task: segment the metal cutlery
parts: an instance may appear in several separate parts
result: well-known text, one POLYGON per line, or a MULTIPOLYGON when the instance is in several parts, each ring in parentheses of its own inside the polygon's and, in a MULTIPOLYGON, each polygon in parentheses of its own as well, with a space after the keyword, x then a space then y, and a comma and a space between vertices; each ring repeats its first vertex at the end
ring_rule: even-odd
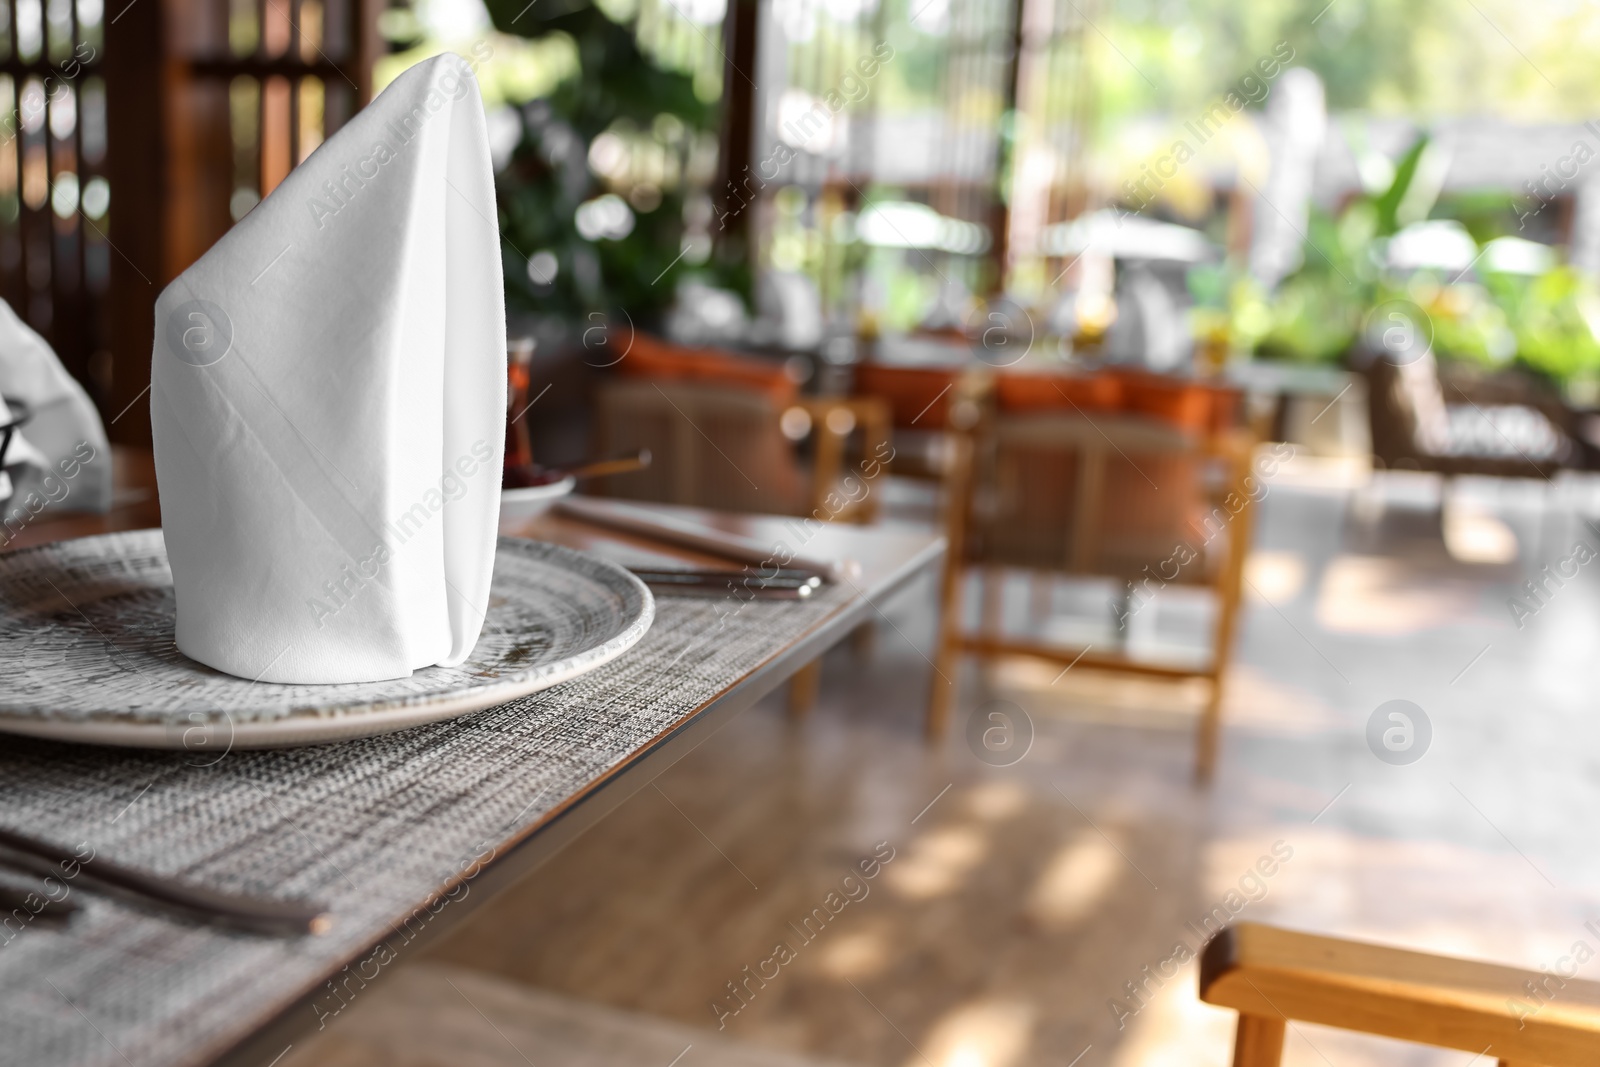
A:
POLYGON ((779 599, 802 599, 808 597, 823 585, 820 578, 808 572, 785 569, 763 572, 754 572, 750 570, 646 568, 635 567, 630 570, 648 585, 660 592, 705 593, 727 592, 736 595, 743 591, 765 597, 779 599))
POLYGON ((91 853, 88 858, 52 843, 0 827, 0 849, 4 849, 11 865, 38 875, 50 876, 76 884, 81 880, 86 888, 111 890, 205 922, 268 934, 321 934, 331 928, 331 918, 323 904, 295 899, 281 899, 215 890, 119 864, 91 853))
POLYGON ((64 925, 70 918, 72 913, 78 910, 78 906, 65 898, 53 899, 45 894, 8 885, 0 885, 0 921, 7 922, 19 920, 26 922, 37 922, 48 925, 64 925))
MULTIPOLYGON (((558 512, 591 525, 765 569, 771 568, 775 562, 773 545, 608 499, 604 502, 568 496, 554 505, 558 512)), ((786 569, 817 577, 823 581, 834 581, 850 572, 852 564, 790 555, 782 565, 786 569)))

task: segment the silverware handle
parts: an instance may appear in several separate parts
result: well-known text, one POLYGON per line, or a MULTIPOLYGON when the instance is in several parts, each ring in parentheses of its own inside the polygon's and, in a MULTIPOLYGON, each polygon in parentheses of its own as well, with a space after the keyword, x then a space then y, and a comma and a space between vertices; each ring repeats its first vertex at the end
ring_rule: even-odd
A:
POLYGON ((77 865, 76 877, 111 887, 203 920, 264 933, 321 934, 331 927, 331 919, 323 905, 300 900, 268 898, 204 888, 176 879, 155 875, 95 855, 86 859, 49 842, 0 827, 0 847, 56 866, 77 865))
POLYGON ((632 572, 647 583, 672 584, 700 584, 757 589, 783 588, 790 589, 813 589, 820 585, 820 581, 812 576, 790 575, 767 576, 748 572, 728 571, 658 570, 631 568, 632 572))
POLYGON ((652 461, 652 455, 649 449, 641 449, 632 455, 591 462, 571 469, 567 473, 577 480, 591 479, 648 469, 652 461))
MULTIPOLYGON (((753 566, 772 566, 774 553, 771 546, 751 539, 701 526, 669 516, 655 514, 614 501, 600 503, 582 498, 566 497, 555 504, 556 511, 590 524, 753 566)), ((796 556, 789 559, 785 568, 816 576, 825 581, 834 581, 851 570, 848 564, 796 556)))

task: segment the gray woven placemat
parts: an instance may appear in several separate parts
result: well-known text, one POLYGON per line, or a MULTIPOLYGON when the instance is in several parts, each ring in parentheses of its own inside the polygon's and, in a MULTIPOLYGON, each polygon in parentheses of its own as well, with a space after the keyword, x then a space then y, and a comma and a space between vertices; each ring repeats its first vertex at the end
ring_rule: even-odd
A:
MULTIPOLYGON (((467 864, 523 830, 845 604, 853 590, 837 586, 808 601, 659 598, 657 622, 641 643, 620 659, 565 685, 456 721, 363 740, 303 749, 232 753, 211 767, 190 754, 80 747, 0 737, 0 824, 72 845, 85 842, 99 855, 223 888, 316 898, 332 906, 335 928, 324 937, 280 940, 186 924, 75 889, 71 898, 84 908, 63 931, 32 924, 18 932, 0 931, 0 1066, 173 1067, 204 1061, 308 989, 320 976, 386 934, 399 960, 407 955, 407 935, 432 920, 429 909, 415 910, 467 864)), ((331 1013, 360 998, 366 980, 389 962, 382 958, 344 971, 338 986, 322 986, 321 1010, 331 1013)), ((436 899, 433 909, 461 907, 473 890, 468 881, 465 894, 436 899)))
MULTIPOLYGON (((11 667, 0 695, 0 715, 82 721, 111 716, 123 723, 189 723, 210 720, 242 725, 425 708, 475 694, 480 708, 538 690, 538 679, 568 676, 574 663, 590 666, 610 658, 649 629, 651 601, 638 579, 591 555, 543 542, 502 536, 497 550, 489 606, 477 644, 464 662, 451 667, 429 666, 404 677, 373 682, 326 684, 264 684, 207 668, 182 655, 173 641, 177 598, 161 530, 149 529, 105 534, 0 553, 0 663, 11 667)), ((313 630, 289 639, 287 647, 316 635, 313 630)), ((270 647, 259 651, 264 662, 274 658, 270 647)))

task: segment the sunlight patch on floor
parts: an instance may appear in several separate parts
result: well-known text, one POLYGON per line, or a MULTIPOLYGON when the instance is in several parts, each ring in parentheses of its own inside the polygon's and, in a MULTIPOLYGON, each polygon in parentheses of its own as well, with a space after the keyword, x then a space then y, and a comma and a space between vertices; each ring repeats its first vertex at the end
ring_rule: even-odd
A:
POLYGON ((1319 626, 1333 632, 1393 636, 1405 635, 1454 623, 1476 613, 1477 601, 1466 588, 1440 581, 1437 577, 1419 579, 1414 566, 1398 558, 1339 554, 1326 566, 1314 613, 1319 626))
POLYGON ((989 845, 980 829, 971 826, 956 825, 934 829, 916 838, 906 850, 906 856, 884 869, 884 878, 891 891, 910 900, 924 901, 952 892, 960 886, 969 872, 981 862, 989 845))
POLYGON ((1443 536, 1446 549, 1451 557, 1461 562, 1476 564, 1506 564, 1514 562, 1518 557, 1519 546, 1516 535, 1509 525, 1486 509, 1466 502, 1452 502, 1444 509, 1443 536))
POLYGON ((1020 784, 1012 781, 994 780, 977 785, 966 791, 966 804, 975 816, 985 821, 997 821, 1015 816, 1027 807, 1030 799, 1027 790, 1020 784))
POLYGON ((1069 929, 1094 914, 1118 883, 1126 869, 1125 862, 1111 841, 1091 829, 1081 832, 1072 840, 1061 846, 1051 858, 1028 894, 1027 915, 1045 931, 1054 933, 1069 929))
MULTIPOLYGON (((1230 670, 1225 691, 1224 721, 1228 728, 1245 727, 1257 730, 1269 730, 1280 736, 1307 736, 1348 728, 1348 716, 1311 688, 1270 674, 1258 667, 1248 664, 1237 664, 1230 670)), ((1313 794, 1325 801, 1327 797, 1318 792, 1313 794)), ((1314 814, 1321 801, 1307 813, 1314 814)))
POLYGON ((1303 589, 1307 575, 1306 561, 1301 553, 1291 551, 1255 550, 1249 556, 1246 563, 1246 590, 1274 605, 1283 605, 1292 601, 1303 589))
POLYGON ((862 982, 880 975, 889 963, 892 953, 888 928, 880 924, 872 928, 841 933, 823 946, 819 953, 819 962, 824 974, 842 981, 862 982))
POLYGON ((1064 664, 1018 656, 995 661, 986 670, 993 697, 1016 701, 1032 715, 1058 717, 1079 722, 1110 722, 1126 726, 1157 729, 1193 729, 1194 719, 1209 692, 1209 683, 1202 679, 1170 681, 1076 667, 1063 673, 1064 664))
POLYGON ((1028 1051, 1036 1014, 1032 1006, 1024 1002, 1005 999, 987 999, 958 1006, 935 1022, 921 1048, 906 1060, 906 1067, 984 1067, 1007 1067, 1024 1062, 1024 1054, 1028 1051))
POLYGON ((1125 1019, 1125 1035, 1111 1058, 1112 1067, 1229 1067, 1235 1013, 1205 1004, 1198 999, 1198 961, 1193 960, 1181 967, 1176 977, 1152 993, 1141 1011, 1125 1019))

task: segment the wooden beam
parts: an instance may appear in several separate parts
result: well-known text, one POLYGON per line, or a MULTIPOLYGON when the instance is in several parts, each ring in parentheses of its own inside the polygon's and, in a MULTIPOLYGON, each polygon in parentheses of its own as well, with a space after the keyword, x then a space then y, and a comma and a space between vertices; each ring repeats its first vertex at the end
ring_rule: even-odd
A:
POLYGON ((103 69, 106 86, 107 139, 106 173, 113 195, 107 228, 112 276, 108 290, 111 361, 111 375, 102 410, 112 442, 148 446, 150 439, 148 398, 142 395, 149 386, 155 300, 168 279, 165 240, 168 207, 166 165, 170 151, 166 82, 172 74, 166 58, 165 3, 136 3, 127 6, 106 25, 103 69))
POLYGON ((1546 1067, 1586 1067, 1600 1060, 1600 984, 1573 978, 1290 931, 1244 922, 1221 932, 1205 949, 1201 960, 1200 999, 1264 1020, 1297 1020, 1497 1057, 1504 1063, 1540 1064, 1546 1067))
POLYGON ((759 4, 756 0, 730 0, 726 8, 723 29, 724 64, 722 94, 722 109, 717 182, 713 195, 719 215, 734 214, 730 227, 720 233, 721 254, 742 261, 750 252, 754 210, 743 203, 741 191, 748 191, 750 174, 756 163, 754 156, 756 109, 756 74, 759 4))

